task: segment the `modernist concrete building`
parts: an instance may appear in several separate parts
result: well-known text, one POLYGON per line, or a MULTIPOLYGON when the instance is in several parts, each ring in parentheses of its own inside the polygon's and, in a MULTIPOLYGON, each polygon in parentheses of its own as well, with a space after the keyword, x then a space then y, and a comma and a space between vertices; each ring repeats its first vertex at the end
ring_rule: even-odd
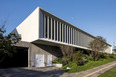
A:
MULTIPOLYGON (((44 10, 39 7, 37 7, 21 24, 17 27, 16 28, 13 32, 17 33, 21 35, 21 41, 16 45, 19 47, 23 47, 28 49, 28 65, 26 66, 31 67, 37 67, 52 66, 52 61, 58 57, 62 55, 61 54, 59 47, 61 45, 66 45, 71 46, 76 48, 87 49, 88 49, 88 45, 90 41, 92 41, 95 37, 88 33, 82 30, 67 22, 52 14, 44 10)), ((111 45, 107 44, 109 45, 105 52, 110 53, 112 53, 112 49, 111 45)))

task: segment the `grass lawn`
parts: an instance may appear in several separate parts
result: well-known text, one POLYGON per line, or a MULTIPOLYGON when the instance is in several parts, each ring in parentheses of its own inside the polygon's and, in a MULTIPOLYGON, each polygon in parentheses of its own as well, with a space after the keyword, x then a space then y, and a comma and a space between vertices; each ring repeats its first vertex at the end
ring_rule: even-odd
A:
POLYGON ((113 68, 105 72, 99 76, 97 77, 116 77, 116 67, 113 68))
POLYGON ((96 67, 110 62, 115 61, 116 61, 116 59, 112 59, 111 58, 107 59, 103 59, 98 61, 90 61, 84 65, 82 66, 76 66, 76 64, 75 63, 71 63, 68 65, 63 66, 63 68, 67 73, 71 73, 83 71, 96 67), (72 69, 68 70, 66 69, 66 67, 70 67, 72 69))

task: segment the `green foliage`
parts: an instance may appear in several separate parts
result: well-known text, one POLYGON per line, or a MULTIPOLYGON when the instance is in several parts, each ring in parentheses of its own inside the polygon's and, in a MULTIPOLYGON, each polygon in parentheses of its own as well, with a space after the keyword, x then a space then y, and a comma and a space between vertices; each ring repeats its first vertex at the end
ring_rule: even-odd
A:
MULTIPOLYGON (((87 45, 89 46, 88 49, 89 47, 92 51, 92 54, 91 54, 93 58, 94 61, 97 61, 99 56, 99 51, 100 51, 104 51, 108 46, 105 39, 103 37, 99 36, 98 36, 87 45)), ((102 52, 102 53, 103 53, 104 52, 102 52)))
POLYGON ((62 67, 67 73, 71 73, 83 71, 96 67, 102 65, 116 60, 116 55, 112 54, 103 53, 99 53, 100 55, 99 59, 96 61, 94 61, 91 55, 89 56, 88 56, 84 54, 83 55, 83 51, 77 51, 77 52, 73 54, 73 60, 72 61, 70 60, 68 64, 63 65, 63 67, 62 67), (84 65, 83 63, 81 64, 79 63, 83 62, 83 57, 87 59, 85 60, 84 61, 84 65), (69 70, 65 69, 68 67, 72 68, 69 70))
POLYGON ((52 62, 55 63, 59 64, 63 63, 63 59, 61 58, 59 58, 54 61, 52 62))
POLYGON ((114 58, 110 58, 106 59, 100 59, 97 61, 89 61, 85 64, 82 66, 76 66, 76 63, 75 63, 70 62, 73 63, 69 66, 70 65, 66 65, 62 67, 67 73, 71 73, 84 71, 98 66, 111 62, 116 60, 116 58, 112 59, 114 58), (67 66, 71 68, 72 69, 68 70, 66 68, 67 66))
POLYGON ((103 53, 99 53, 99 59, 102 59, 100 58, 105 59, 109 58, 109 54, 103 53))
POLYGON ((68 57, 73 54, 73 53, 75 49, 75 48, 70 46, 66 46, 62 45, 61 47, 60 45, 61 52, 62 50, 63 57, 68 56, 68 57))
POLYGON ((99 59, 106 59, 111 58, 115 58, 115 55, 113 54, 101 53, 99 53, 99 59))
POLYGON ((87 61, 93 61, 93 57, 90 55, 91 56, 87 56, 87 61))
POLYGON ((61 58, 56 59, 58 60, 53 61, 53 63, 62 63, 64 65, 70 65, 70 62, 72 62, 76 64, 76 66, 79 65, 84 65, 87 61, 86 56, 87 55, 83 54, 83 51, 79 51, 81 50, 77 51, 74 53, 70 55, 64 57, 64 56, 61 58))
POLYGON ((16 47, 15 49, 14 44, 16 44, 19 40, 21 38, 17 37, 19 36, 14 33, 11 33, 6 36, 4 36, 4 33, 7 31, 4 29, 5 25, 4 23, 1 27, 0 25, 0 62, 2 62, 7 54, 9 56, 11 57, 13 54, 14 53, 16 52, 16 47))
POLYGON ((101 53, 99 51, 98 55, 99 55, 97 60, 95 62, 93 57, 91 53, 90 55, 84 53, 84 51, 80 50, 77 51, 73 52, 73 54, 68 55, 64 57, 64 56, 61 58, 59 58, 55 61, 53 62, 58 63, 62 63, 63 65, 63 67, 62 67, 67 73, 71 73, 83 71, 96 67, 102 65, 116 60, 116 55, 113 54, 101 53), (67 69, 67 67, 71 68, 72 69, 67 69))
POLYGON ((87 61, 85 54, 83 54, 83 51, 76 51, 78 52, 74 53, 72 57, 73 57, 73 62, 77 64, 78 65, 84 65, 87 61))

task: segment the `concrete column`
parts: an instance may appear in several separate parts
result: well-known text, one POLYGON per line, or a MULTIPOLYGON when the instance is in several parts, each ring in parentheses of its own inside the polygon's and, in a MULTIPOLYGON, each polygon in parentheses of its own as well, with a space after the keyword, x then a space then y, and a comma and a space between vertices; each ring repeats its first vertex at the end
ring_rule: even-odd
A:
POLYGON ((71 33, 70 36, 71 39, 69 40, 71 40, 70 43, 71 45, 72 43, 72 28, 69 29, 71 29, 70 32, 71 33))
POLYGON ((75 45, 77 45, 77 32, 76 34, 77 31, 75 29, 75 45))
POLYGON ((49 40, 49 15, 47 18, 47 37, 49 40))
POLYGON ((73 43, 74 39, 74 29, 72 27, 72 44, 75 44, 73 43))
POLYGON ((57 22, 57 42, 58 40, 58 20, 57 22))
POLYGON ((60 30, 59 28, 60 32, 59 31, 60 34, 60 36, 59 34, 60 38, 60 42, 61 42, 61 21, 60 23, 60 30))
POLYGON ((69 28, 69 45, 70 43, 70 26, 69 28))
POLYGON ((54 41, 55 39, 55 26, 56 28, 55 23, 55 18, 54 21, 54 41))
POLYGON ((78 33, 78 40, 77 45, 81 44, 78 42, 80 41, 79 37, 80 39, 79 34, 79 30, 78 33))
POLYGON ((67 26, 67 44, 68 42, 68 24, 67 26))
POLYGON ((64 38, 63 34, 65 34, 63 32, 64 28, 63 27, 64 25, 62 23, 62 43, 64 41, 63 36, 64 38))
POLYGON ((66 24, 65 26, 65 44, 66 42, 66 24))
POLYGON ((74 28, 73 30, 73 45, 74 43, 74 28))
POLYGON ((74 39, 73 34, 74 36, 73 28, 72 30, 72 45, 74 40, 73 39, 74 39))
POLYGON ((52 22, 52 17, 51 19, 51 41, 53 39, 52 36, 52 25, 53 27, 52 22))
POLYGON ((76 29, 74 29, 74 45, 76 45, 76 40, 75 42, 76 36, 75 37, 76 32, 76 29))
POLYGON ((44 38, 46 38, 46 18, 44 13, 44 38))
POLYGON ((31 53, 31 49, 30 51, 31 48, 29 46, 28 51, 28 67, 31 67, 31 54, 30 56, 31 53))

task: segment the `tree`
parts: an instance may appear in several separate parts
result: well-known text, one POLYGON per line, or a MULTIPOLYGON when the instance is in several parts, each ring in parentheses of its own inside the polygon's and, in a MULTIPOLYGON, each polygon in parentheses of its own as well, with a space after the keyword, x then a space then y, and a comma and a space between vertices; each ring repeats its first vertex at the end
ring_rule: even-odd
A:
POLYGON ((63 64, 68 64, 71 59, 72 59, 72 56, 74 52, 75 48, 74 47, 62 45, 63 46, 60 46, 61 51, 63 55, 63 62, 64 60, 63 64))
POLYGON ((113 49, 114 52, 116 52, 116 49, 113 49))
POLYGON ((63 45, 61 46, 60 47, 60 48, 64 57, 68 56, 72 54, 73 54, 74 50, 74 48, 70 46, 67 46, 63 45))
POLYGON ((106 41, 103 37, 99 36, 97 36, 94 40, 90 42, 88 46, 89 46, 89 48, 93 51, 91 51, 93 59, 95 62, 97 60, 99 56, 99 52, 102 51, 103 54, 108 45, 106 42, 106 41))
POLYGON ((16 49, 14 45, 18 42, 20 38, 17 34, 13 33, 11 33, 6 36, 4 35, 6 31, 4 27, 5 27, 5 21, 4 24, 0 26, 0 63, 3 61, 6 56, 10 56, 10 58, 13 54, 14 53, 16 52, 16 49))

